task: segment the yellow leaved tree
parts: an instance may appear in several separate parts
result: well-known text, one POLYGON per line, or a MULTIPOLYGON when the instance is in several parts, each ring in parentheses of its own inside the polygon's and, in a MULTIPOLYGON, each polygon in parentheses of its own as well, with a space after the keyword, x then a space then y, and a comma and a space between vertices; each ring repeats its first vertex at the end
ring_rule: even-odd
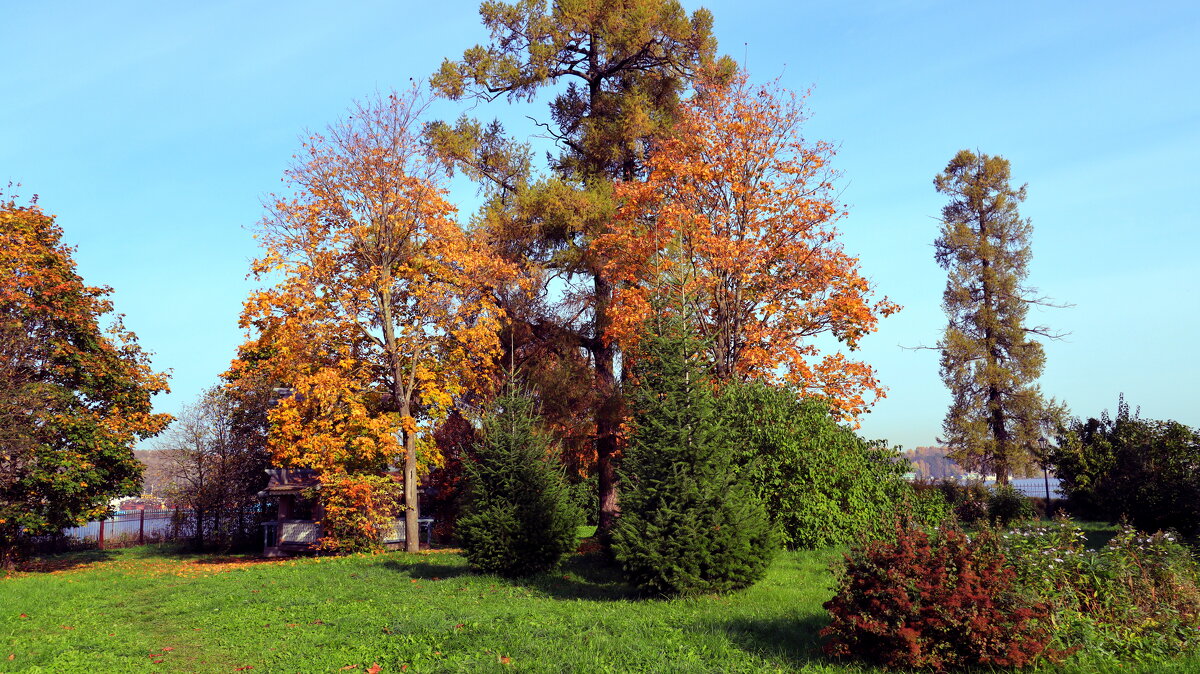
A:
MULTIPOLYGON (((393 93, 355 104, 346 118, 309 137, 284 177, 291 194, 271 197, 258 233, 265 253, 251 265, 254 277, 274 284, 250 295, 241 322, 254 333, 249 351, 267 359, 274 379, 292 389, 271 411, 268 445, 280 465, 315 468, 325 484, 344 484, 347 477, 377 475, 402 462, 407 550, 417 551, 417 467, 438 462, 431 431, 461 396, 488 390, 494 377, 500 315, 489 290, 503 278, 504 268, 454 220, 455 213, 435 165, 426 158, 420 142, 421 116, 428 102, 415 87, 406 93, 393 93)), ((365 488, 363 507, 378 500, 365 488)))

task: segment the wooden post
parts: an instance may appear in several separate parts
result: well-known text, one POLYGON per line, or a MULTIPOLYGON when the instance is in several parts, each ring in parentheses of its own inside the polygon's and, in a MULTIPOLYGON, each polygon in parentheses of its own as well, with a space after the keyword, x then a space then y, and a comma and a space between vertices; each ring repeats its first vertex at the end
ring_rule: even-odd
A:
POLYGON ((98 540, 98 546, 100 550, 104 550, 105 530, 105 521, 103 517, 100 521, 98 540))
POLYGON ((139 509, 140 516, 139 525, 139 531, 138 544, 143 546, 144 542, 144 533, 145 511, 144 506, 139 509))

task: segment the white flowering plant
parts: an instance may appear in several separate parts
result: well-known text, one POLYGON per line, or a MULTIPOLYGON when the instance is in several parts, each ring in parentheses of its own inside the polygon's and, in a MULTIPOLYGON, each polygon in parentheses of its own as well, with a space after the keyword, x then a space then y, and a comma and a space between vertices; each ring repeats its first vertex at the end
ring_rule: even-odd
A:
POLYGON ((1049 603, 1053 607, 1051 619, 1055 627, 1058 649, 1085 648, 1092 656, 1115 661, 1160 661, 1200 647, 1200 568, 1189 550, 1170 532, 1145 534, 1123 524, 1105 547, 1088 549, 1086 534, 1066 517, 1047 523, 1037 523, 999 531, 995 538, 1016 575, 1018 586, 1032 598, 1049 603))

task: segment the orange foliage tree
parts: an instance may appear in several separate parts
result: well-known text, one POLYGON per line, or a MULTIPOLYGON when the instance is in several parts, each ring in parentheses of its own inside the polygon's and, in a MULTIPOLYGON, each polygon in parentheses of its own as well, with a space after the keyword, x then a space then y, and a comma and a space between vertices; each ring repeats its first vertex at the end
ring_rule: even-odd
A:
POLYGON ((347 118, 310 137, 284 177, 294 192, 290 197, 273 197, 258 234, 266 251, 251 267, 256 278, 277 280, 274 286, 251 295, 243 312, 243 325, 259 332, 249 352, 268 352, 275 379, 288 384, 293 392, 270 411, 271 429, 268 443, 277 461, 285 465, 313 467, 326 476, 378 473, 403 456, 407 549, 417 551, 417 479, 419 454, 432 464, 438 460, 431 432, 460 396, 487 389, 492 383, 501 315, 487 290, 503 269, 455 221, 437 170, 420 149, 420 119, 427 102, 415 89, 356 104, 347 118))
POLYGON ((55 532, 105 514, 113 497, 136 495, 141 489, 142 467, 131 451, 136 442, 156 435, 172 420, 169 415, 152 413, 152 395, 167 391, 166 375, 152 371, 147 355, 113 312, 109 288, 86 286, 76 270, 71 248, 62 243, 62 229, 35 204, 21 205, 0 191, 0 564, 11 565, 23 537, 55 532))
POLYGON ((870 366, 839 353, 821 353, 811 339, 825 332, 855 350, 861 337, 876 329, 877 320, 900 308, 885 298, 872 304, 870 283, 859 273, 858 260, 842 250, 834 224, 844 213, 834 201, 830 161, 835 151, 829 143, 805 141, 801 132, 806 115, 801 99, 775 85, 756 87, 741 73, 727 84, 703 84, 681 111, 673 134, 650 155, 646 180, 619 183, 616 191, 621 204, 611 230, 599 242, 609 260, 605 271, 615 285, 612 336, 623 348, 633 350, 655 293, 674 286, 687 301, 699 332, 707 341, 714 374, 721 380, 752 377, 783 379, 807 395, 823 396, 843 418, 853 417, 869 407, 863 394, 884 394, 870 366))

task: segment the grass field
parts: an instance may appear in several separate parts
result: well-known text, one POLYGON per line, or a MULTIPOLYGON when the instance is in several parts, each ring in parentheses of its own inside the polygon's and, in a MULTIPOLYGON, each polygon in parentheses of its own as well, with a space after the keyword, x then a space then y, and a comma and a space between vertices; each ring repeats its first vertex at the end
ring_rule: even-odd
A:
MULTIPOLYGON (((461 556, 444 551, 415 555, 400 553, 271 561, 191 556, 151 546, 107 552, 93 552, 43 559, 38 571, 19 573, 0 581, 0 671, 47 672, 280 672, 577 671, 720 672, 767 671, 858 672, 871 670, 828 662, 820 656, 818 631, 826 622, 821 605, 832 593, 828 564, 839 556, 837 550, 779 554, 766 579, 746 592, 731 596, 669 601, 638 600, 597 554, 574 556, 561 570, 522 581, 472 574, 461 556)), ((1083 657, 1065 671, 1200 671, 1200 658, 1149 667, 1102 668, 1083 657)))

